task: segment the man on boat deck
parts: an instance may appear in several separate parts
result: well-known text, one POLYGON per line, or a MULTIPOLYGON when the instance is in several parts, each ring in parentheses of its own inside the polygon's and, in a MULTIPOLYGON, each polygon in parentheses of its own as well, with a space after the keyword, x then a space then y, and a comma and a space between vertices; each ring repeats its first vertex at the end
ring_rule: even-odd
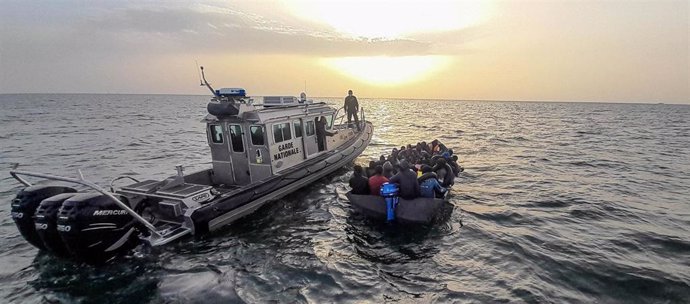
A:
POLYGON ((315 124, 317 140, 318 148, 318 152, 326 150, 326 136, 333 136, 338 132, 334 133, 330 132, 326 130, 327 121, 326 120, 325 116, 321 116, 319 120, 319 117, 315 118, 315 124))
POLYGON ((353 94, 353 90, 349 90, 348 95, 345 99, 344 108, 347 114, 348 120, 348 125, 352 124, 351 123, 352 116, 354 116, 355 123, 358 131, 360 131, 358 116, 359 107, 357 99, 353 94))
POLYGON ((367 178, 363 176, 363 168, 358 165, 354 166, 353 174, 349 181, 349 184, 352 190, 351 191, 352 194, 366 195, 370 194, 369 186, 369 182, 367 178))
POLYGON ((400 171, 394 176, 390 180, 391 183, 395 183, 399 184, 400 188, 400 197, 410 200, 419 197, 420 192, 420 188, 417 179, 417 174, 409 168, 409 163, 405 160, 401 160, 399 164, 400 171))

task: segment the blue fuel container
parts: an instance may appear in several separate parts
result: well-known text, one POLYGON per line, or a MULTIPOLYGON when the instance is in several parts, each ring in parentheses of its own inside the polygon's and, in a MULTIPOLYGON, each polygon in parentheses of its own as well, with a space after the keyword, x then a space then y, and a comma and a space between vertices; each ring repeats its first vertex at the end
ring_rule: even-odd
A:
POLYGON ((398 199, 399 188, 397 184, 389 183, 383 183, 380 189, 380 194, 385 198, 387 210, 387 221, 391 221, 395 219, 395 209, 397 206, 399 198, 398 199))

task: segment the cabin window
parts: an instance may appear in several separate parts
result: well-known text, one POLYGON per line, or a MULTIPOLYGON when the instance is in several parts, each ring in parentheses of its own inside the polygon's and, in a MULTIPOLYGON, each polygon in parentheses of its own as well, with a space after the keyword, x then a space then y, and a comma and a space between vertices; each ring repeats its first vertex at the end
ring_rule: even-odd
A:
POLYGON ((333 117, 331 114, 330 116, 326 116, 326 129, 330 130, 332 128, 333 124, 333 117))
POLYGON ((213 143, 223 143, 223 133, 222 126, 220 125, 210 125, 210 131, 211 139, 213 143))
POLYGON ((303 137, 302 136, 302 125, 301 120, 298 119, 293 121, 294 130, 295 138, 303 137))
POLYGON ((313 136, 315 133, 315 126, 314 121, 306 121, 306 136, 313 136))
POLYGON ((251 126, 250 129, 252 144, 255 146, 261 146, 265 145, 264 138, 264 128, 261 126, 251 126))
POLYGON ((290 123, 280 123, 282 124, 277 124, 273 125, 274 140, 276 144, 277 143, 284 141, 290 140, 292 138, 291 136, 290 123))
POLYGON ((244 150, 242 134, 241 126, 239 125, 229 125, 230 137, 232 145, 232 148, 234 152, 244 152, 244 150))

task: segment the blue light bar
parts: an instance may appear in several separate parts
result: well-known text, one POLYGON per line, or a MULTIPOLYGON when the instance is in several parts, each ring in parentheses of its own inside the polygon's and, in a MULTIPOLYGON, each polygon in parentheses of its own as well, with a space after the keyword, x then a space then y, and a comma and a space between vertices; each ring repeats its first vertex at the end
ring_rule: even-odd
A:
POLYGON ((219 96, 226 97, 245 97, 246 93, 245 89, 239 88, 222 88, 218 90, 216 90, 217 95, 219 96))

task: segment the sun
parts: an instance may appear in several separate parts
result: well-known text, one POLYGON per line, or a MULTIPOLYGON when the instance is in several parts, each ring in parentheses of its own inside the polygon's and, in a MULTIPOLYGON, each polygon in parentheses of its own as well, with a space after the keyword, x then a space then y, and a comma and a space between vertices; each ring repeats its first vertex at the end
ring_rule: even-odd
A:
POLYGON ((328 67, 338 72, 347 76, 369 84, 380 86, 394 86, 414 82, 427 78, 432 74, 440 70, 449 63, 450 58, 446 56, 407 56, 397 57, 376 56, 372 57, 352 57, 330 58, 322 59, 322 63, 328 67))
MULTIPOLYGON (((474 1, 470 0, 440 1, 436 0, 424 1, 396 0, 354 0, 342 1, 324 0, 320 1, 296 0, 283 2, 290 13, 300 18, 330 27, 334 33, 348 39, 394 40, 403 39, 424 40, 424 33, 443 32, 451 32, 479 24, 488 16, 490 1, 474 1)), ((451 57, 422 53, 417 56, 401 56, 395 57, 383 56, 325 58, 320 60, 324 65, 344 75, 372 85, 385 86, 394 86, 424 80, 448 65, 451 57)))

